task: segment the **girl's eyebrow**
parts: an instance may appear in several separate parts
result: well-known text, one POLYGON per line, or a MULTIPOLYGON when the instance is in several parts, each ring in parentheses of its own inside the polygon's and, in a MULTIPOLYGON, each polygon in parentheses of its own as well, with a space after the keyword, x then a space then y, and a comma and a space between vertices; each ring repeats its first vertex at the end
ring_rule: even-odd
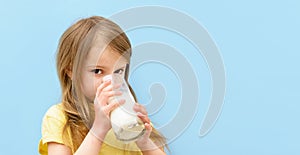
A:
POLYGON ((121 69, 125 69, 126 66, 122 66, 124 67, 120 67, 115 70, 121 69))
MULTIPOLYGON (((104 69, 109 67, 97 65, 95 66, 96 65, 91 65, 87 67, 96 68, 103 68, 104 69)), ((123 66, 116 69, 116 70, 120 69, 124 68, 123 69, 127 67, 125 66, 123 66)))
POLYGON ((100 68, 106 68, 108 67, 97 65, 90 65, 86 67, 100 68))

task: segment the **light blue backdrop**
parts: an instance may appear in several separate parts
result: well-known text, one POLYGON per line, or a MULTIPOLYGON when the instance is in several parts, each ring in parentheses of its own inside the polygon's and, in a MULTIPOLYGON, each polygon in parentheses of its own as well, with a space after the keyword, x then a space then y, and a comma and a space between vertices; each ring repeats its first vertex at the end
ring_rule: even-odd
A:
MULTIPOLYGON (((247 154, 251 155, 256 154, 280 155, 285 154, 300 154, 300 127, 299 123, 300 113, 300 49, 299 45, 300 37, 300 2, 296 0, 274 1, 269 0, 261 1, 257 0, 247 1, 230 0, 224 1, 199 1, 195 2, 181 1, 138 1, 134 0, 122 1, 105 1, 54 0, 45 2, 36 0, 20 1, 7 1, 1 0, 0 9, 1 19, 0 38, 1 44, 0 49, 1 53, 0 62, 1 72, 0 81, 1 101, 0 116, 2 120, 0 131, 1 138, 0 145, 0 154, 38 154, 37 147, 41 135, 40 130, 42 117, 49 106, 58 102, 60 98, 60 90, 55 68, 55 56, 58 40, 64 30, 78 19, 92 15, 101 15, 107 17, 121 10, 137 6, 152 5, 164 6, 176 9, 190 15, 205 27, 214 39, 219 48, 225 64, 227 84, 225 102, 221 115, 212 131, 204 137, 198 137, 200 125, 208 104, 211 91, 209 71, 201 55, 197 54, 195 49, 181 38, 169 32, 157 29, 143 29, 129 32, 128 34, 134 46, 141 42, 150 41, 165 42, 179 49, 193 65, 200 83, 200 99, 198 112, 190 125, 183 134, 169 144, 173 155, 192 154, 192 153, 210 155, 228 154, 233 155, 247 154)), ((159 112, 151 116, 153 120, 159 124, 165 124, 174 114, 178 105, 178 80, 168 69, 156 64, 148 64, 133 72, 131 80, 137 82, 132 86, 136 89, 141 102, 146 102, 150 99, 146 88, 152 82, 164 82, 168 93, 167 103, 159 112)))

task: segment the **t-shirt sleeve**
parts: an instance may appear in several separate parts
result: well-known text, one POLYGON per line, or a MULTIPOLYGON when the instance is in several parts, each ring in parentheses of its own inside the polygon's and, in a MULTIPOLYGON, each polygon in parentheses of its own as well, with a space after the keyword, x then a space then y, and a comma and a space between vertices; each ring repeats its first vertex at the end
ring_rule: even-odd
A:
POLYGON ((46 113, 43 119, 42 126, 42 144, 45 144, 49 142, 54 142, 64 144, 63 139, 63 129, 66 122, 65 117, 63 111, 61 107, 57 105, 53 105, 55 106, 50 107, 48 111, 46 113))

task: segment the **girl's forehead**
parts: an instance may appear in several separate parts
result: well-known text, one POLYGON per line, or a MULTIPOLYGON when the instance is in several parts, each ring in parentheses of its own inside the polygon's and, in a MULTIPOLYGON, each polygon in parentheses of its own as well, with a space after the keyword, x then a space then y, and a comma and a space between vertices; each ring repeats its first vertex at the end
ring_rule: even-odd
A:
POLYGON ((118 52, 111 49, 112 48, 107 47, 107 48, 103 50, 98 48, 92 48, 89 52, 85 60, 87 65, 91 66, 91 65, 107 67, 116 66, 116 67, 121 65, 121 66, 127 63, 128 63, 127 59, 118 52))

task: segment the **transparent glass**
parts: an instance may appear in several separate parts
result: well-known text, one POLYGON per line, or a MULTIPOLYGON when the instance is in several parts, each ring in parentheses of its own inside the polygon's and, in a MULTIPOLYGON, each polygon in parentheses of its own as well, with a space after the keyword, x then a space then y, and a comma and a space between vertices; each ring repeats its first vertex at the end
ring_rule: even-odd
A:
POLYGON ((111 112, 110 117, 112 128, 117 139, 124 142, 129 142, 136 141, 139 137, 143 135, 145 128, 143 122, 137 117, 137 113, 133 110, 133 107, 136 101, 131 93, 131 92, 123 75, 122 74, 114 73, 115 74, 105 76, 102 80, 106 80, 111 79, 113 85, 118 85, 118 84, 122 85, 117 90, 122 91, 122 95, 118 96, 114 96, 110 101, 111 102, 115 102, 124 99, 125 103, 117 108, 111 112))

